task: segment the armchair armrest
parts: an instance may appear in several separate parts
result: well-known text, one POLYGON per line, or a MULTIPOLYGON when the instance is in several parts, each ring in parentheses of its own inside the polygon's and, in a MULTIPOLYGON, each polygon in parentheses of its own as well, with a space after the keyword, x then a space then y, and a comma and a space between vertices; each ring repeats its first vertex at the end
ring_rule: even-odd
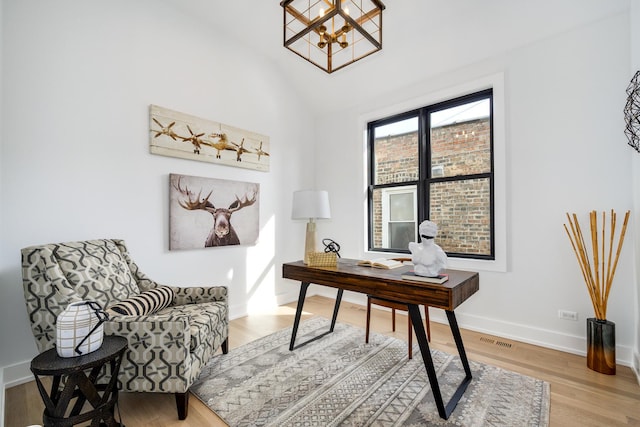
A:
POLYGON ((104 323, 104 330, 106 335, 119 335, 127 338, 130 350, 137 350, 140 346, 142 351, 150 347, 160 346, 170 348, 174 346, 178 348, 183 348, 187 355, 189 349, 191 336, 187 317, 181 316, 176 316, 154 315, 138 316, 134 315, 124 315, 114 316, 104 323))
POLYGON ((112 317, 104 323, 104 331, 106 335, 115 335, 125 337, 128 342, 128 349, 123 360, 118 379, 122 384, 122 389, 127 391, 142 392, 160 392, 183 393, 188 389, 193 374, 192 369, 193 358, 190 354, 191 334, 187 316, 154 315, 132 316, 124 315, 112 317))
POLYGON ((194 304, 198 303, 215 302, 228 302, 228 290, 226 286, 212 286, 210 287, 172 287, 176 295, 174 303, 176 305, 194 304))

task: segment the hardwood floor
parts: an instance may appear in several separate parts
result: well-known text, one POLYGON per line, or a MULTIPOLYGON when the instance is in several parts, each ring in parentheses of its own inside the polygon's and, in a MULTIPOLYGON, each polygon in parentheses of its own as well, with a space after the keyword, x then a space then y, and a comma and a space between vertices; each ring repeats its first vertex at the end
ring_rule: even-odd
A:
MULTIPOLYGON (((550 425, 554 427, 575 426, 625 426, 640 425, 640 386, 630 367, 617 366, 617 375, 610 376, 597 373, 586 368, 586 358, 578 356, 484 334, 462 330, 462 334, 469 359, 493 365, 548 381, 551 385, 550 425)), ((178 421, 173 395, 157 394, 120 393, 120 412, 124 423, 128 427, 191 426, 226 426, 221 420, 196 398, 192 396, 189 403, 189 414, 186 421, 178 421)), ((275 312, 232 320, 230 328, 230 348, 234 348, 275 331, 292 325, 295 311, 295 302, 278 308, 275 312)), ((34 381, 6 390, 5 427, 22 427, 32 424, 41 424, 43 407, 34 381)), ((371 323, 372 331, 407 339, 406 316, 398 315, 396 332, 391 332, 391 313, 374 308, 372 312, 371 323)), ((457 352, 448 326, 432 322, 432 347, 452 353, 457 352)), ((365 307, 343 302, 339 315, 339 321, 363 328, 363 341, 366 312, 365 307)), ((330 318, 333 307, 333 300, 318 296, 307 298, 303 319, 318 315, 330 318)))

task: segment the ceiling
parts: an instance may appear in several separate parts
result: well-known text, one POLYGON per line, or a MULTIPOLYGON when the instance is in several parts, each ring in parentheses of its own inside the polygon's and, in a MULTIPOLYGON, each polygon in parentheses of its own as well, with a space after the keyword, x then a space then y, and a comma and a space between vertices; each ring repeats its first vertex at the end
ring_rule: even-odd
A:
POLYGON ((283 47, 283 12, 278 0, 163 0, 177 9, 224 33, 273 62, 313 111, 320 114, 334 110, 337 103, 346 108, 350 99, 354 105, 437 75, 501 54, 515 48, 627 10, 630 0, 541 0, 534 2, 511 0, 382 0, 386 7, 383 16, 383 47, 381 51, 333 73, 328 74, 283 47))

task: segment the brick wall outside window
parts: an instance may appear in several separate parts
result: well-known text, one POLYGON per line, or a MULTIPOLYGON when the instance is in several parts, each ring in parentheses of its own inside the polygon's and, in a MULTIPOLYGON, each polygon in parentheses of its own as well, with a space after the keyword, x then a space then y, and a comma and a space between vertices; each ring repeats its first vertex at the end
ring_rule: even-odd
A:
MULTIPOLYGON (((439 232, 436 242, 447 252, 490 255, 490 185, 488 179, 477 179, 448 182, 438 182, 431 185, 430 204, 430 219, 438 224, 439 232)), ((431 128, 431 148, 434 177, 441 176, 458 176, 491 171, 490 130, 488 118, 431 128)), ((416 132, 384 137, 375 139, 375 169, 376 184, 399 183, 418 180, 418 136, 416 132)), ((374 191, 373 228, 373 247, 382 247, 382 191, 374 191)))

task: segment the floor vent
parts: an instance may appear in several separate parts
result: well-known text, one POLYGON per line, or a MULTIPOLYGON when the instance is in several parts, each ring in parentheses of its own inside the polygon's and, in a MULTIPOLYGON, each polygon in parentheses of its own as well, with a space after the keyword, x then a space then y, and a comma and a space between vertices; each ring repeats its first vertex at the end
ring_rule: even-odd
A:
POLYGON ((500 347, 509 349, 512 348, 512 344, 507 342, 499 341, 497 341, 494 339, 484 337, 480 337, 480 341, 487 344, 496 345, 500 347))
POLYGON ((511 348, 513 344, 505 342, 497 341, 496 344, 497 345, 504 348, 511 348))

